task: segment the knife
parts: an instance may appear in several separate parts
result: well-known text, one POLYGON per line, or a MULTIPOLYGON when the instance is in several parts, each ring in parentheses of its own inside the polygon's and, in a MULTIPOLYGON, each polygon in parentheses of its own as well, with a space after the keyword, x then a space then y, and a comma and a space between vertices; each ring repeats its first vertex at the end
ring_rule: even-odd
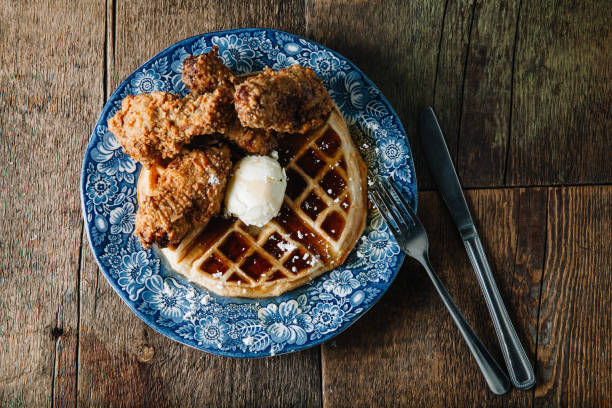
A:
POLYGON ((510 319, 496 284, 477 231, 475 227, 445 141, 432 107, 428 107, 423 110, 420 117, 420 132, 421 143, 431 171, 444 202, 448 208, 451 216, 458 229, 482 290, 502 349, 503 355, 512 383, 516 388, 525 390, 535 386, 535 375, 532 367, 510 319))

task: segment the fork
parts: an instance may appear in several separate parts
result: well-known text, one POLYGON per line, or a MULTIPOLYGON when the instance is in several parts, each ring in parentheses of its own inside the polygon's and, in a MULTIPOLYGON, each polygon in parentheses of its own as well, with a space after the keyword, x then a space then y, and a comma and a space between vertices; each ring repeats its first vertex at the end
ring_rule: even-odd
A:
POLYGON ((381 214, 386 221, 389 228, 403 252, 418 261, 426 270, 437 291, 466 342, 492 392, 498 395, 504 395, 510 388, 510 382, 508 378, 471 327, 434 271, 430 263, 428 253, 429 241, 423 225, 397 188, 393 183, 380 179, 374 183, 373 191, 369 194, 381 214))

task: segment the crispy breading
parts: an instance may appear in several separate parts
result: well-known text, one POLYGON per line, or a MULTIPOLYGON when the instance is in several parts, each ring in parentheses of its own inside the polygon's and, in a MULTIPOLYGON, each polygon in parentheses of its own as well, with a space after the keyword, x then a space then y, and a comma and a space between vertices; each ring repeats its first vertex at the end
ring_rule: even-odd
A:
MULTIPOLYGON (((228 99, 233 99, 234 93, 234 84, 238 84, 245 79, 236 77, 230 69, 224 65, 222 59, 217 55, 218 47, 216 47, 208 53, 195 56, 189 56, 183 62, 182 80, 193 95, 199 95, 216 90, 228 94, 228 99)), ((268 155, 277 147, 275 132, 261 129, 246 128, 241 125, 236 115, 234 113, 229 125, 225 132, 221 132, 225 138, 243 149, 246 153, 253 154, 268 155)), ((231 105, 231 110, 235 109, 231 105)))
POLYGON ((190 142, 194 135, 209 134, 225 131, 234 113, 228 105, 228 98, 226 93, 219 91, 215 91, 197 96, 189 95, 183 98, 167 92, 154 92, 149 94, 129 95, 122 101, 122 108, 108 122, 109 129, 115 136, 126 152, 134 159, 144 164, 158 163, 163 160, 170 159, 178 155, 184 145, 190 142))
POLYGON ((180 155, 165 167, 153 166, 147 169, 148 173, 146 179, 139 180, 138 199, 139 204, 136 219, 135 232, 146 249, 154 243, 161 247, 179 243, 182 238, 195 227, 205 224, 210 218, 219 214, 224 195, 228 177, 231 170, 230 152, 227 146, 209 147, 203 150, 196 150, 180 155))
POLYGON ((222 59, 217 55, 218 47, 214 47, 211 51, 205 54, 189 56, 183 61, 182 80, 193 95, 200 95, 206 93, 212 92, 218 89, 225 91, 233 95, 236 77, 230 69, 224 65, 222 59))
POLYGON ((290 133, 306 133, 323 125, 331 112, 333 104, 331 99, 321 80, 312 69, 298 65, 293 65, 278 71, 266 67, 263 73, 249 78, 235 87, 234 105, 242 126, 290 133))
POLYGON ((276 136, 276 132, 259 129, 247 128, 242 126, 237 118, 228 126, 226 133, 221 134, 224 138, 240 147, 244 151, 249 154, 268 155, 277 148, 278 144, 276 136))

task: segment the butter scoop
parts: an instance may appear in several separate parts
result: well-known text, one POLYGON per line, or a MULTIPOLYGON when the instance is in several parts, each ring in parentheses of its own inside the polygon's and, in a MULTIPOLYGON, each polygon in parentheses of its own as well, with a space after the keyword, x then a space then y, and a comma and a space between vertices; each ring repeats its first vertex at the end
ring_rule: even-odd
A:
POLYGON ((285 191, 287 184, 285 171, 274 158, 266 156, 246 156, 235 164, 232 177, 229 182, 225 197, 225 211, 227 215, 235 216, 248 225, 262 227, 278 214, 282 205, 285 191))

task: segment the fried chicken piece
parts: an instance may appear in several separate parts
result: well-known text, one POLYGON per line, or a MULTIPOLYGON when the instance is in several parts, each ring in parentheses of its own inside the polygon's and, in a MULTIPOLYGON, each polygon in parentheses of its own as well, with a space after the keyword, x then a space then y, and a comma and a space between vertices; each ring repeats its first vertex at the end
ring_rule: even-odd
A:
MULTIPOLYGON (((231 70, 223 64, 221 58, 217 55, 218 47, 216 47, 208 53, 195 56, 188 56, 183 63, 182 80, 193 95, 199 95, 216 90, 228 95, 229 101, 229 109, 234 110, 231 101, 234 96, 234 84, 240 83, 242 79, 235 76, 231 70)), ((237 145, 249 154, 269 155, 276 147, 277 141, 274 132, 263 130, 242 127, 237 117, 234 113, 226 132, 221 132, 226 139, 237 145)))
POLYGON ((136 217, 135 233, 146 249, 154 243, 161 247, 179 243, 183 237, 195 227, 203 225, 212 217, 219 214, 224 195, 228 177, 231 170, 230 151, 226 145, 221 147, 208 147, 204 150, 195 150, 182 154, 169 163, 167 167, 155 166, 148 168, 148 174, 144 180, 138 180, 138 211, 136 217))
POLYGON ((234 105, 241 123, 244 127, 271 129, 278 132, 297 133, 306 133, 323 125, 332 109, 333 103, 321 80, 312 69, 298 65, 293 65, 276 72, 266 66, 263 73, 249 78, 237 86, 234 95, 234 105))
POLYGON ((230 124, 227 130, 222 136, 226 139, 232 142, 241 148, 246 152, 250 154, 264 155, 268 155, 277 148, 278 144, 276 136, 276 132, 260 129, 246 128, 242 126, 237 118, 230 124))
POLYGON ((126 152, 134 159, 146 165, 157 163, 166 159, 171 159, 180 153, 181 148, 191 140, 194 135, 209 134, 226 131, 229 124, 234 114, 228 106, 228 97, 226 92, 216 91, 196 96, 190 95, 183 97, 166 92, 154 92, 150 94, 128 95, 122 102, 122 108, 108 122, 109 129, 115 136, 126 152))
POLYGON ((211 51, 205 54, 188 56, 183 62, 182 80, 193 95, 199 95, 217 90, 227 91, 233 98, 234 88, 234 84, 236 81, 236 77, 230 69, 224 65, 220 57, 217 55, 218 47, 214 47, 211 51))

